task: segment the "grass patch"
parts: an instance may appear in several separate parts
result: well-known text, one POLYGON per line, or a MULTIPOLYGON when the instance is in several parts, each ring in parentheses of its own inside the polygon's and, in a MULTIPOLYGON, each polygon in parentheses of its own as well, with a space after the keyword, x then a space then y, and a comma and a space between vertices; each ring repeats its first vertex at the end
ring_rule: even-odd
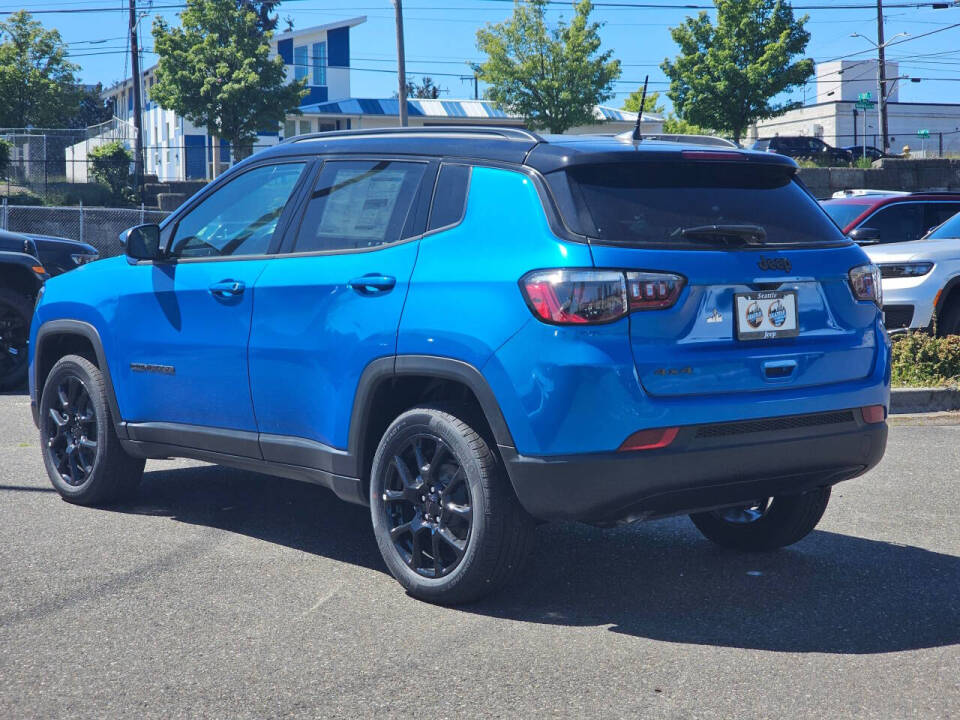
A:
POLYGON ((960 381, 960 336, 937 337, 921 332, 914 332, 894 338, 892 349, 892 385, 904 387, 930 387, 957 386, 960 381))

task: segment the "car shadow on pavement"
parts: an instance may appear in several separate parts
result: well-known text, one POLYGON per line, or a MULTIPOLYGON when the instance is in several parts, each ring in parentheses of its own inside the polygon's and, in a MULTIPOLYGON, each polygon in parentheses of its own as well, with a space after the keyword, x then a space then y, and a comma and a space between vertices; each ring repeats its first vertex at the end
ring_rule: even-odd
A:
MULTIPOLYGON (((818 530, 796 546, 771 553, 747 554, 724 550, 703 539, 686 518, 675 518, 607 530, 571 523, 543 525, 537 529, 534 554, 523 577, 501 592, 457 611, 525 622, 563 626, 609 626, 613 632, 661 641, 788 652, 883 653, 960 644, 960 558, 919 548, 818 530)), ((367 509, 340 501, 329 490, 308 484, 215 466, 147 471, 136 502, 112 509, 119 512, 167 516, 177 521, 218 528, 386 573, 373 536, 367 509)))
POLYGON ((612 632, 670 642, 777 651, 857 654, 882 653, 960 644, 960 558, 909 546, 818 530, 793 547, 771 553, 747 554, 724 550, 703 539, 685 516, 606 531, 575 524, 544 526, 538 538, 538 548, 527 578, 508 592, 464 609, 471 612, 522 621, 575 626, 609 625, 612 632))
POLYGON ((315 485, 217 466, 194 467, 147 471, 134 501, 108 508, 113 511, 156 516, 168 516, 175 521, 217 528, 387 573, 371 530, 368 509, 339 500, 331 491, 315 485))

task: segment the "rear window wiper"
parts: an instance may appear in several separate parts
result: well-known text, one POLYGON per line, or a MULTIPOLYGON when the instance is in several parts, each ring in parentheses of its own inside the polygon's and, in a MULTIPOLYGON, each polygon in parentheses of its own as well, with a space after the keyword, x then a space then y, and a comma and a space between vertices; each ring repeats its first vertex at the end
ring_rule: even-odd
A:
POLYGON ((680 236, 691 240, 717 238, 735 238, 749 245, 760 245, 765 244, 767 236, 765 228, 759 225, 745 224, 715 224, 713 225, 702 225, 676 229, 670 236, 680 236))

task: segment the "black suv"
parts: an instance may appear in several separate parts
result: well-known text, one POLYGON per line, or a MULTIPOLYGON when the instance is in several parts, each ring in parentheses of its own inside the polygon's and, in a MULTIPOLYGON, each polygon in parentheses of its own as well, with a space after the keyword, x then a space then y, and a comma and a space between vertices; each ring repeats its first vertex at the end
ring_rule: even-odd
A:
POLYGON ((831 164, 850 164, 853 160, 853 155, 850 151, 830 146, 816 137, 804 136, 776 136, 772 138, 758 139, 752 146, 753 150, 763 151, 780 154, 795 158, 808 158, 818 162, 825 162, 831 164))

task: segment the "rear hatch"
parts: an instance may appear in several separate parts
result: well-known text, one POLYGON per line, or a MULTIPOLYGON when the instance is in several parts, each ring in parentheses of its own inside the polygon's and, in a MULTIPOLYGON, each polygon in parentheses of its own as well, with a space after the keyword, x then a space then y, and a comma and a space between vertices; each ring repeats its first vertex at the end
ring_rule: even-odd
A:
POLYGON ((861 250, 847 241, 814 200, 795 180, 793 167, 782 162, 765 163, 746 153, 695 151, 661 160, 575 165, 561 171, 590 238, 596 267, 680 274, 686 281, 673 307, 633 312, 630 316, 630 334, 638 378, 650 396, 715 395, 825 385, 866 378, 872 371, 876 353, 877 308, 872 302, 854 299, 849 276, 850 269, 869 262, 861 250))

